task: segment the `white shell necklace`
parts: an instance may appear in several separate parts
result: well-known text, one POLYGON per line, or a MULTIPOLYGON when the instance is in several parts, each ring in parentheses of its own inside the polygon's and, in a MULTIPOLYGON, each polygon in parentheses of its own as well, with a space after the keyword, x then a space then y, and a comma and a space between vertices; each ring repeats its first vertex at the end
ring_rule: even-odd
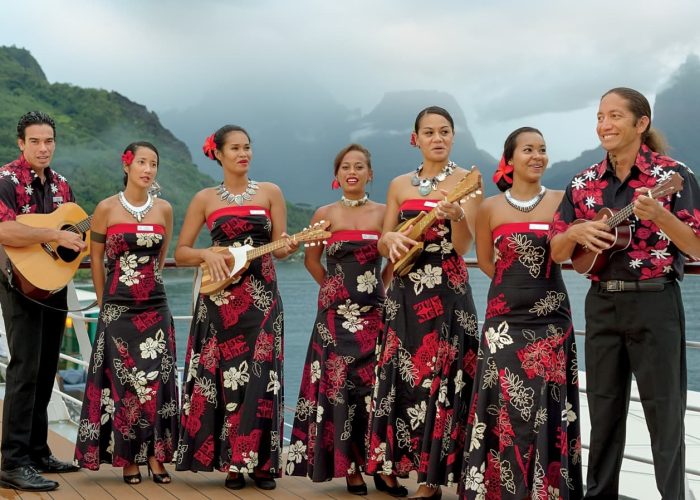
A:
POLYGON ((124 209, 131 215, 140 223, 149 211, 150 211, 154 204, 154 199, 151 193, 147 193, 147 200, 143 205, 139 206, 135 206, 130 203, 126 198, 123 191, 119 191, 119 200, 124 209))
POLYGON ((511 189, 507 189, 504 194, 505 194, 505 198, 508 204, 514 208, 522 212, 529 212, 533 210, 540 202, 543 198, 546 191, 545 186, 541 186, 540 192, 532 198, 528 200, 519 200, 514 198, 511 193, 511 189))
POLYGON ((361 206, 367 203, 368 199, 368 195, 366 193, 363 197, 359 199, 349 199, 342 195, 340 201, 341 204, 347 207, 354 207, 361 206))

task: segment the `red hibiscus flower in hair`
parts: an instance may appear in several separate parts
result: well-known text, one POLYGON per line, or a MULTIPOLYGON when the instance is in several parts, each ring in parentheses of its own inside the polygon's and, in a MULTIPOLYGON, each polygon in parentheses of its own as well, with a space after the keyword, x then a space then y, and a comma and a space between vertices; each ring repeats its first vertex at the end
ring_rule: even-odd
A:
POLYGON ((134 154, 131 150, 127 150, 121 157, 121 159, 124 165, 129 166, 130 166, 134 159, 134 154))
POLYGON ((214 134, 207 137, 202 148, 205 155, 209 157, 210 159, 214 159, 214 152, 216 149, 216 143, 214 139, 214 134))
POLYGON ((512 184, 513 182, 512 174, 514 167, 508 164, 504 156, 503 155, 493 176, 493 182, 498 183, 500 179, 504 179, 508 184, 512 184))

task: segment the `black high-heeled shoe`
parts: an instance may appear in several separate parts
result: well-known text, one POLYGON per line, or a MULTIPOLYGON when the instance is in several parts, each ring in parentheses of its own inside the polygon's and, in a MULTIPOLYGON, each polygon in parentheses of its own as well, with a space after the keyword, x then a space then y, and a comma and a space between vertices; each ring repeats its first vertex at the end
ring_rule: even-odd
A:
POLYGON ((129 475, 123 474, 123 479, 126 484, 134 485, 142 482, 142 477, 139 470, 136 474, 133 474, 129 475))
POLYGON ((367 485, 363 482, 359 484, 353 485, 349 484, 347 475, 346 478, 346 483, 347 491, 352 494, 359 495, 368 495, 367 485))
POLYGON ((172 481, 171 477, 167 471, 160 473, 155 473, 152 469, 150 463, 147 464, 149 478, 152 474, 153 482, 159 484, 168 484, 172 481))
POLYGON ((378 491, 386 492, 388 494, 395 497, 404 497, 408 495, 408 491, 407 488, 397 483, 397 486, 389 486, 383 479, 381 474, 375 473, 373 476, 375 487, 378 491))

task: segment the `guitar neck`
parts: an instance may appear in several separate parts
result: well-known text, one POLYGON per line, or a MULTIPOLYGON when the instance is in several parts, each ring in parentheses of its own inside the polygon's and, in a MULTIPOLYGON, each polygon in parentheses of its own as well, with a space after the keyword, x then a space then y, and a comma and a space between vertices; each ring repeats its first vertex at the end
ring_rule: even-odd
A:
POLYGON ((282 247, 286 244, 285 239, 280 239, 261 246, 257 247, 251 249, 246 252, 246 260, 252 260, 272 252, 282 247))
POLYGON ((432 226, 437 219, 436 210, 434 209, 429 212, 417 223, 413 230, 414 234, 418 235, 422 235, 426 230, 432 226))
POLYGON ((75 229, 80 233, 84 233, 88 231, 91 226, 92 214, 85 219, 74 225, 75 229))
POLYGON ((626 220, 632 215, 634 203, 630 203, 630 204, 621 209, 617 212, 609 219, 605 223, 612 229, 616 227, 626 220))

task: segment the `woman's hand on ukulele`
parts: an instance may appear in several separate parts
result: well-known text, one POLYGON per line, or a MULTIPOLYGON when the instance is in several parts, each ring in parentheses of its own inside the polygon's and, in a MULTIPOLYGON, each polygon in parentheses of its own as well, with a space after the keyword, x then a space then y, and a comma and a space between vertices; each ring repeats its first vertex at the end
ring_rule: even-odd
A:
POLYGON ((634 201, 633 212, 640 220, 651 220, 653 221, 659 218, 663 213, 665 209, 661 203, 648 195, 649 191, 647 188, 638 188, 636 191, 640 193, 636 200, 634 201))
POLYGON ((417 242, 406 235, 411 232, 413 225, 411 224, 399 232, 395 231, 389 232, 382 236, 386 246, 389 251, 389 260, 394 263, 407 253, 409 249, 417 244, 417 242))
POLYGON ((81 234, 76 233, 72 231, 63 230, 59 230, 56 238, 56 242, 59 246, 64 247, 77 252, 82 252, 87 247, 87 243, 83 239, 81 234))
POLYGON ((296 252, 299 247, 299 243, 285 232, 281 233, 281 238, 285 240, 285 245, 283 248, 286 252, 286 257, 296 252))
POLYGON ((459 203, 454 203, 447 201, 448 192, 441 188, 441 193, 445 196, 444 200, 439 201, 436 208, 438 218, 459 222, 464 219, 465 214, 464 210, 459 203))
POLYGON ((208 269, 212 282, 218 282, 227 279, 230 273, 230 267, 233 263, 233 257, 228 251, 224 252, 218 252, 208 249, 203 249, 201 256, 208 269))
POLYGON ((577 224, 573 224, 567 231, 569 237, 579 244, 585 249, 592 251, 599 254, 611 247, 615 241, 615 237, 610 231, 609 226, 605 223, 608 217, 605 214, 602 219, 597 221, 589 221, 577 224))

